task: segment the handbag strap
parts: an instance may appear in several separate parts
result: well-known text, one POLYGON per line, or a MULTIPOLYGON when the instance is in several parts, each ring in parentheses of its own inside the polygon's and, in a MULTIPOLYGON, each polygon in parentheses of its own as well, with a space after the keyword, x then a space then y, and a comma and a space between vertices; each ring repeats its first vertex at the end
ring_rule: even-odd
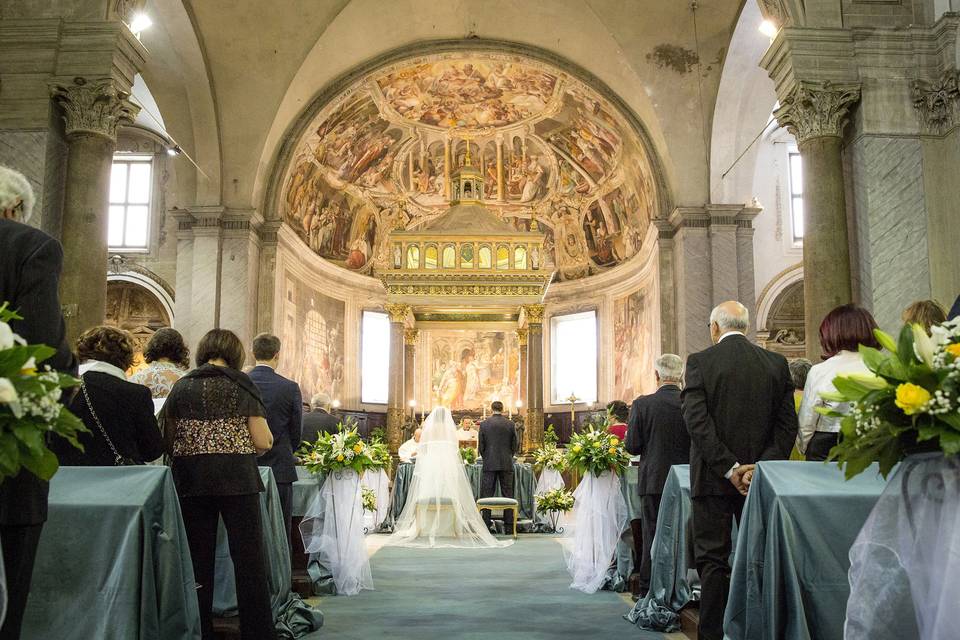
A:
POLYGON ((81 382, 80 386, 90 413, 96 425, 114 456, 117 466, 124 466, 124 458, 117 450, 102 424, 94 408, 91 400, 83 377, 81 375, 81 382))

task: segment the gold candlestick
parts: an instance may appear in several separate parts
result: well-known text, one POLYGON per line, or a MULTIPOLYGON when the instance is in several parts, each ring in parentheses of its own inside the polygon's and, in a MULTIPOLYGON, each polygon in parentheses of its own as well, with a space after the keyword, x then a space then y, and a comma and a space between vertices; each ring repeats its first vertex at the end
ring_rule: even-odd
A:
POLYGON ((575 425, 575 403, 581 399, 577 397, 574 392, 571 392, 570 396, 564 400, 569 402, 571 406, 570 408, 571 416, 571 432, 573 432, 575 425))

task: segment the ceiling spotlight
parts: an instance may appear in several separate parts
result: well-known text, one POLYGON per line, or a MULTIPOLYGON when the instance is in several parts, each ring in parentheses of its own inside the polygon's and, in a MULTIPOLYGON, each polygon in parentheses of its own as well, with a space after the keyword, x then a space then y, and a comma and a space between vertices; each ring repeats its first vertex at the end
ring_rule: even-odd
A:
POLYGON ((768 19, 764 19, 761 23, 758 28, 761 33, 769 38, 773 39, 777 34, 779 30, 776 24, 772 21, 768 19))
POLYGON ((143 31, 149 28, 153 23, 149 16, 143 12, 138 12, 133 16, 129 26, 130 30, 135 34, 139 35, 143 31))
POLYGON ((179 145, 174 145, 167 148, 166 152, 170 156, 176 156, 181 154, 182 150, 179 145))

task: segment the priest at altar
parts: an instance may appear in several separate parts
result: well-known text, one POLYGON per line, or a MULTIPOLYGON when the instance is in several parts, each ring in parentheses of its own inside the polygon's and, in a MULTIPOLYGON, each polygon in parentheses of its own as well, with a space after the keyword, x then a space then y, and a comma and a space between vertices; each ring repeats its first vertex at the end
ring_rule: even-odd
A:
POLYGON ((421 433, 421 429, 417 428, 414 432, 412 437, 400 445, 398 452, 398 457, 401 462, 413 462, 417 455, 421 433))
POLYGON ((479 433, 474 422, 469 418, 464 418, 461 422, 459 427, 456 432, 460 448, 476 448, 478 443, 478 437, 479 433))

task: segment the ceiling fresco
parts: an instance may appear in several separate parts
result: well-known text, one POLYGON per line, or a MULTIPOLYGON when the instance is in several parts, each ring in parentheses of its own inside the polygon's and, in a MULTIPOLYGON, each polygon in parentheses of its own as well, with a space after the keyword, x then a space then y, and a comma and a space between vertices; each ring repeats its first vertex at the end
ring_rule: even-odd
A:
POLYGON ((467 150, 484 175, 484 205, 520 230, 528 230, 534 217, 547 235, 546 260, 561 280, 577 279, 618 266, 636 253, 658 206, 651 164, 632 129, 598 93, 563 71, 530 59, 509 55, 456 53, 406 61, 377 70, 352 85, 317 113, 297 143, 284 179, 281 204, 283 218, 315 253, 347 269, 369 274, 386 256, 387 238, 391 229, 415 229, 442 214, 449 205, 449 174, 464 164, 467 150))

